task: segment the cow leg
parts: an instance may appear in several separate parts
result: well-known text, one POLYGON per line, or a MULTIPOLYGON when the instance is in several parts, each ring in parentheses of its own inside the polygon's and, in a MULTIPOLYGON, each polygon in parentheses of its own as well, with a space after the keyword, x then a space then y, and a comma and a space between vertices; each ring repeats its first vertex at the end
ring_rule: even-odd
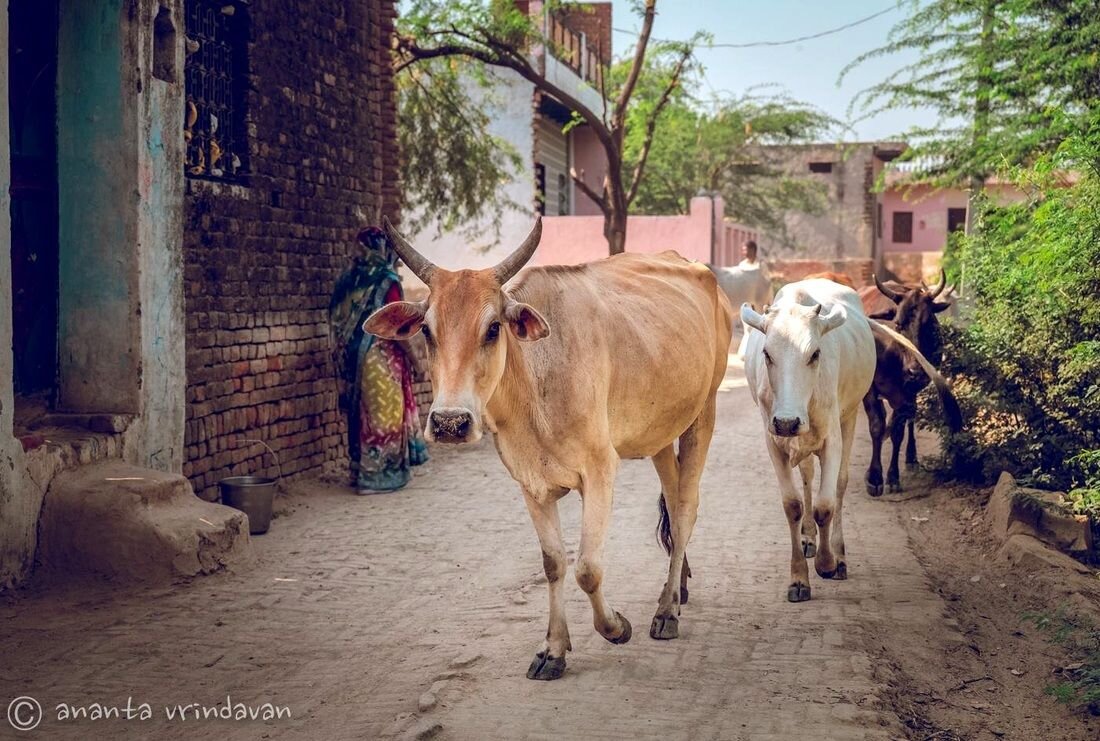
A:
POLYGON ((835 573, 832 578, 837 579, 847 579, 846 554, 842 525, 843 519, 843 501, 847 485, 851 451, 854 435, 856 420, 856 415, 852 413, 850 417, 841 421, 842 444, 840 465, 837 477, 836 492, 836 503, 832 521, 831 547, 836 559, 835 573))
POLYGON ((787 599, 792 602, 808 601, 812 595, 808 580, 808 567, 801 543, 801 521, 804 515, 803 502, 796 489, 789 459, 786 453, 776 445, 771 435, 766 435, 767 447, 779 485, 783 509, 788 521, 792 546, 790 570, 791 577, 787 592, 787 599))
POLYGON ((821 481, 817 498, 814 505, 813 516, 819 528, 819 540, 817 553, 815 559, 815 569, 822 578, 832 579, 836 574, 838 565, 838 555, 834 549, 835 542, 832 536, 839 508, 837 495, 843 454, 843 433, 834 422, 826 433, 824 443, 818 454, 821 466, 821 481))
POLYGON ((908 433, 905 462, 908 469, 915 469, 919 467, 915 435, 915 419, 911 418, 908 423, 908 433))
POLYGON ((551 680, 559 678, 565 670, 565 653, 572 649, 569 635, 564 607, 562 589, 567 564, 559 517, 557 498, 541 501, 525 491, 524 497, 542 549, 543 564, 548 583, 549 599, 549 624, 545 640, 528 669, 527 675, 528 679, 551 680))
MULTIPOLYGON (((674 445, 670 444, 651 458, 660 480, 662 491, 661 496, 666 513, 669 518, 668 525, 668 539, 661 535, 661 544, 669 552, 670 560, 672 552, 671 519, 672 515, 668 511, 668 500, 665 496, 665 492, 679 492, 679 466, 674 445)), ((685 550, 684 559, 684 565, 681 570, 679 603, 683 606, 688 600, 688 594, 687 581, 691 574, 685 550)))
POLYGON ((608 641, 618 644, 626 643, 630 639, 632 632, 630 623, 624 616, 610 608, 602 593, 603 563, 603 552, 610 521, 616 463, 609 461, 600 465, 582 477, 582 530, 580 548, 574 571, 577 583, 588 596, 593 610, 593 624, 597 631, 608 641))
POLYGON ((901 492, 899 459, 905 433, 906 423, 915 413, 915 409, 910 403, 905 403, 892 412, 889 425, 892 447, 890 464, 887 473, 887 483, 891 493, 901 492))
POLYGON ((652 638, 663 640, 678 638, 678 620, 686 550, 696 522, 699 497, 699 484, 713 432, 715 419, 716 397, 712 392, 699 416, 680 437, 678 458, 679 482, 675 496, 670 497, 666 494, 671 523, 673 547, 670 557, 668 578, 660 596, 656 613, 651 624, 650 634, 652 638))
POLYGON ((872 389, 863 399, 864 408, 868 419, 869 431, 871 438, 871 459, 866 476, 866 488, 869 495, 873 497, 881 496, 884 490, 883 483, 881 455, 882 450, 886 416, 884 404, 872 389))
MULTIPOLYGON (((814 472, 813 457, 808 457, 799 464, 803 487, 803 513, 813 512, 813 503, 812 488, 814 472)), ((817 529, 816 524, 811 517, 803 517, 801 524, 801 540, 803 553, 806 558, 814 557, 817 549, 816 545, 817 529)))

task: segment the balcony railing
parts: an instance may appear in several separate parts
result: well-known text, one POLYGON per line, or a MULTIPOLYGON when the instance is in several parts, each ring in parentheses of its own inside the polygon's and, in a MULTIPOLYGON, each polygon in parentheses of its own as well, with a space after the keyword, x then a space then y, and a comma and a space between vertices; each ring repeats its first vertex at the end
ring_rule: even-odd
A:
POLYGON ((548 34, 553 56, 575 72, 578 76, 597 90, 602 91, 605 72, 605 67, 595 49, 588 46, 583 35, 570 29, 558 18, 550 15, 548 34))

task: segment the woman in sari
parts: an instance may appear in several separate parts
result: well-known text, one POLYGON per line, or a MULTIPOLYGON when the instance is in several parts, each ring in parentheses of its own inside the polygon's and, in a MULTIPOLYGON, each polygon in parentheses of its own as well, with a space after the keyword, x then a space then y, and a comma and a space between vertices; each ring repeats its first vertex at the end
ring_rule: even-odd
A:
POLYGON ((330 307, 330 324, 337 353, 337 366, 343 381, 341 399, 348 415, 349 449, 352 477, 358 492, 391 491, 402 488, 411 478, 410 467, 428 461, 427 449, 421 433, 417 408, 412 386, 415 355, 407 344, 381 339, 363 332, 362 324, 368 316, 383 305, 404 298, 400 281, 394 267, 396 258, 382 229, 371 227, 360 232, 359 239, 366 249, 364 255, 356 256, 353 265, 338 279, 330 307))

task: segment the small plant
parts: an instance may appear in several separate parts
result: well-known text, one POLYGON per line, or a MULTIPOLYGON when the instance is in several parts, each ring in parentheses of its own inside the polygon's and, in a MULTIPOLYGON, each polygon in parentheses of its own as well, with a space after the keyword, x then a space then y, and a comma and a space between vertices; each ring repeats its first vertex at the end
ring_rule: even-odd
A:
POLYGON ((1080 710, 1087 710, 1095 715, 1100 715, 1100 629, 1087 618, 1073 614, 1061 606, 1054 615, 1047 613, 1025 613, 1021 618, 1032 623, 1054 643, 1065 647, 1073 661, 1056 671, 1060 678, 1046 687, 1045 691, 1059 702, 1080 710))

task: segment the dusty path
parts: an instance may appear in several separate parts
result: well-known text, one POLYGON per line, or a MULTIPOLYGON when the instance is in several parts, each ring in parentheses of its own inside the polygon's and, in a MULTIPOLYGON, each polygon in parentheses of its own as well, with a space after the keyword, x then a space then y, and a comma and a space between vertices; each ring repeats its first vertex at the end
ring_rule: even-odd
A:
MULTIPOLYGON (((488 441, 476 447, 435 449, 433 462, 403 494, 361 498, 322 484, 300 484, 290 502, 291 513, 255 542, 258 558, 253 568, 160 590, 118 591, 102 585, 36 588, 0 601, 0 712, 15 695, 33 695, 48 709, 42 727, 20 738, 88 738, 93 737, 370 739, 396 736, 465 739, 574 738, 751 739, 885 739, 906 737, 912 704, 903 697, 914 667, 941 667, 966 642, 911 549, 898 506, 869 500, 856 485, 845 501, 850 580, 829 583, 812 576, 813 600, 799 605, 786 603, 788 536, 756 413, 739 372, 732 369, 721 396, 717 431, 705 475, 700 520, 689 552, 694 578, 676 642, 653 642, 646 633, 666 571, 666 558, 653 539, 658 481, 649 461, 627 461, 619 474, 605 580, 608 599, 634 624, 634 639, 615 647, 593 632, 588 603, 570 577, 565 584, 573 647, 565 679, 552 683, 529 682, 522 675, 545 630, 546 596, 539 549, 522 502, 488 441), (276 721, 164 720, 164 705, 223 703, 228 693, 234 703, 286 705, 293 717, 276 721), (56 704, 122 706, 149 702, 154 719, 58 722, 56 704)), ((1001 696, 986 703, 989 728, 1011 738, 1086 738, 1084 726, 1045 699, 1038 677, 1017 696, 1001 696), (1023 713, 1000 715, 992 703, 1023 707, 1023 713)), ((578 538, 579 499, 566 499, 561 512, 571 558, 578 538)), ((866 435, 861 422, 851 480, 860 483, 867 458, 866 435)), ((0 738, 13 736, 0 715, 0 738)))

